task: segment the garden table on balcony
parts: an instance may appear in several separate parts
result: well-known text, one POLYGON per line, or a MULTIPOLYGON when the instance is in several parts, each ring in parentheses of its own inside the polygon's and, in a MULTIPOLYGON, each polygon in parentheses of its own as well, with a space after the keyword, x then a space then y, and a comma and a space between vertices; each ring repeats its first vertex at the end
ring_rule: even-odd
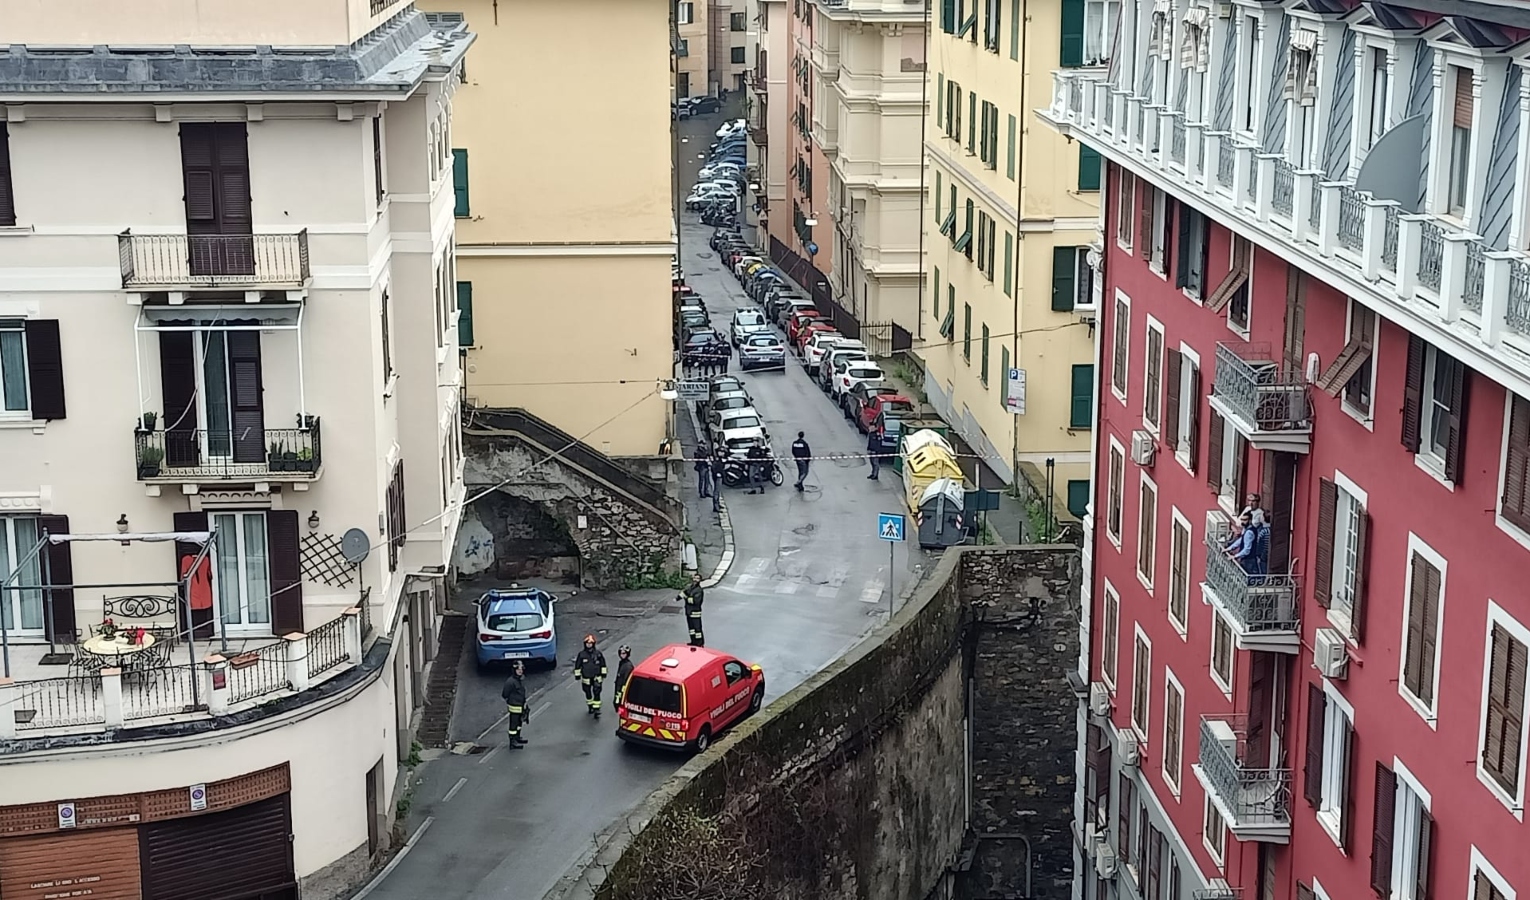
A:
POLYGON ((86 654, 95 658, 102 667, 116 667, 124 669, 135 669, 150 664, 157 654, 149 651, 159 642, 155 635, 146 633, 142 637, 142 643, 135 643, 125 634, 109 637, 97 635, 85 640, 79 647, 86 654))

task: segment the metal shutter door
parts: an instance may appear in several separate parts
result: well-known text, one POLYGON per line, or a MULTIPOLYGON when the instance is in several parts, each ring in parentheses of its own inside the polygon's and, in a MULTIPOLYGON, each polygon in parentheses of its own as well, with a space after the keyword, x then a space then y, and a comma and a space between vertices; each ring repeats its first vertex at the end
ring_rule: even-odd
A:
POLYGON ((251 900, 267 896, 278 897, 295 883, 289 821, 289 795, 283 795, 225 812, 174 819, 141 826, 143 900, 251 900))
POLYGON ((141 896, 138 830, 134 828, 90 829, 77 834, 40 836, 0 840, 0 895, 7 900, 42 900, 46 897, 69 896, 76 891, 95 900, 138 900, 141 896))

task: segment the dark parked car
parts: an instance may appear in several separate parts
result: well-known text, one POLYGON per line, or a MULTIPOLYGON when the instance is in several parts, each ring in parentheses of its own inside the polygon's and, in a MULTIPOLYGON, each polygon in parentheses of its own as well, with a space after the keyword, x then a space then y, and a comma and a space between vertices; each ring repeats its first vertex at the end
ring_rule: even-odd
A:
POLYGON ((691 333, 685 340, 682 351, 682 360, 688 364, 697 364, 706 356, 731 354, 731 350, 725 338, 718 332, 708 329, 691 333))

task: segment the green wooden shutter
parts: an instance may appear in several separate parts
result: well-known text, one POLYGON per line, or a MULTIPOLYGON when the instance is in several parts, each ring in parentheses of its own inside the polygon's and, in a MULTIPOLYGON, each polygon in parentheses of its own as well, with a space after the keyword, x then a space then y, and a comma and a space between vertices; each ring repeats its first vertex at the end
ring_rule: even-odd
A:
POLYGON ((1008 389, 1008 375, 1010 367, 1010 354, 1008 346, 1001 346, 1001 356, 1000 381, 1003 386, 1003 390, 999 392, 999 401, 1002 409, 1005 409, 1008 413, 1007 397, 1008 389))
POLYGON ((468 162, 468 151, 464 149, 452 149, 455 199, 455 216, 461 218, 470 216, 468 162))
POLYGON ((1093 364, 1085 364, 1072 366, 1070 414, 1070 428, 1089 428, 1091 423, 1093 380, 1093 364))
POLYGON ((1086 145, 1079 143, 1079 162, 1078 191, 1099 191, 1101 179, 1101 158, 1099 153, 1086 145))
POLYGON ((965 360, 970 363, 971 357, 972 323, 972 313, 970 303, 964 303, 964 327, 962 345, 962 351, 965 360))
POLYGON ((956 4, 956 0, 942 0, 941 5, 941 26, 943 31, 947 33, 955 33, 957 26, 956 21, 957 17, 956 4))
POLYGON ((933 269, 933 281, 932 296, 933 300, 932 309, 932 314, 938 323, 940 319, 941 271, 936 265, 933 269))
POLYGON ((967 149, 968 153, 976 153, 976 131, 978 120, 978 99, 973 91, 968 91, 968 122, 967 149))
POLYGON ((936 92, 937 100, 937 110, 936 119, 937 123, 943 122, 944 118, 945 99, 944 95, 945 91, 945 81, 943 73, 937 73, 937 88, 936 92))
POLYGON ((1006 296, 1013 296, 1013 267, 1014 239, 1012 233, 1006 231, 1004 237, 1003 289, 1006 296))
POLYGON ((942 201, 943 199, 942 174, 938 169, 935 173, 935 187, 934 191, 935 201, 935 221, 939 224, 942 220, 942 201))
POLYGON ((1085 0, 1061 0, 1061 20, 1060 66, 1065 67, 1080 67, 1083 63, 1085 0))
POLYGON ((1008 115, 1008 143, 1006 169, 1006 176, 1013 181, 1016 177, 1016 158, 1017 120, 1014 115, 1008 115))
POLYGON ((1010 33, 1010 59, 1019 60, 1020 28, 1020 0, 1011 0, 1010 33))
POLYGON ((1052 296, 1052 310, 1062 312, 1073 311, 1075 303, 1077 248, 1071 247, 1053 247, 1052 296))
POLYGON ((1070 513, 1077 518, 1082 519, 1086 513, 1089 497, 1090 481, 1086 480, 1068 480, 1066 488, 1067 508, 1070 513))
POLYGON ((989 383, 990 339, 990 329, 985 323, 981 328, 980 365, 980 380, 986 387, 989 383))
POLYGON ((474 346, 473 314, 472 297, 472 283, 468 281, 458 281, 457 286, 457 303, 459 311, 458 330, 459 346, 466 348, 474 346))

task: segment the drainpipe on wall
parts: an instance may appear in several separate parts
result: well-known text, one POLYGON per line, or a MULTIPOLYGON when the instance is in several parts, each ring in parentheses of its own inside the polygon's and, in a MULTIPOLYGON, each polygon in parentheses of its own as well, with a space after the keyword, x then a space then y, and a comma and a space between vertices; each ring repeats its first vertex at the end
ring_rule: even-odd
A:
MULTIPOLYGON (((916 325, 913 338, 923 341, 923 316, 926 278, 923 264, 925 260, 925 221, 927 198, 927 181, 928 159, 925 152, 926 131, 928 114, 928 49, 931 35, 933 0, 926 0, 924 7, 924 31, 926 39, 923 43, 921 102, 920 152, 922 164, 920 170, 920 221, 918 250, 920 263, 916 325)), ((891 346, 891 329, 889 335, 889 346, 891 346)))
MULTIPOLYGON (((1019 347, 1020 339, 1020 307, 1024 296, 1023 277, 1024 268, 1017 263, 1023 256, 1024 231, 1019 227, 1025 217, 1024 198, 1026 181, 1025 152, 1029 141, 1026 114, 1026 93, 1029 57, 1028 36, 1028 0, 1021 0, 1020 12, 1019 61, 1020 65, 1018 119, 1019 139, 1016 154, 1016 180, 1017 184, 1016 203, 1017 221, 1015 246, 1017 257, 1015 271, 1011 366, 1021 368, 1019 347)), ((1018 461, 1020 427, 1017 420, 1012 430, 1011 462, 1012 484, 1021 478, 1018 461)), ((1008 389, 1008 372, 1005 376, 1006 396, 1008 389)))

